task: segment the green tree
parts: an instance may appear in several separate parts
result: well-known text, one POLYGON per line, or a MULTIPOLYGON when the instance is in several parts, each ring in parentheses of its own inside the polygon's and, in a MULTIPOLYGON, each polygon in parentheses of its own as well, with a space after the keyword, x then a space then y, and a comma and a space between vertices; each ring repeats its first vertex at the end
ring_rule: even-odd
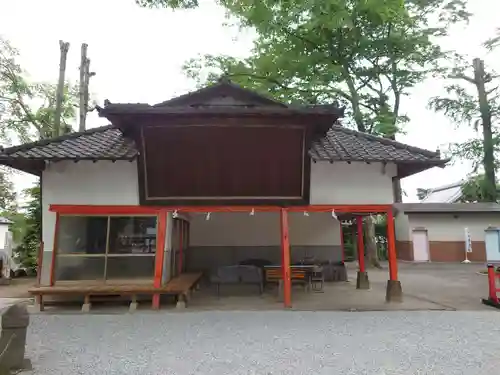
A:
POLYGON ((40 245, 41 237, 41 224, 42 223, 40 185, 38 181, 33 187, 25 190, 24 193, 28 199, 28 202, 25 208, 26 212, 24 226, 25 224, 25 229, 21 244, 16 249, 16 256, 19 262, 25 267, 33 271, 36 269, 37 261, 37 257, 40 245))
MULTIPOLYGON (((484 186, 488 184, 485 174, 477 174, 470 177, 461 187, 462 196, 460 197, 459 201, 463 203, 487 202, 491 202, 491 197, 486 193, 488 188, 484 186)), ((496 188, 498 196, 500 196, 500 187, 497 183, 496 188)))
POLYGON ((5 216, 10 213, 16 212, 17 208, 17 195, 14 189, 13 183, 10 178, 9 173, 4 171, 0 170, 0 212, 3 212, 4 217, 5 216))
MULTIPOLYGON (((11 45, 9 41, 0 37, 0 140, 5 143, 12 143, 13 140, 25 142, 46 138, 52 135, 55 110, 56 84, 47 83, 31 82, 27 79, 27 75, 18 62, 19 52, 11 45)), ((76 110, 78 103, 78 86, 66 84, 63 106, 62 121, 64 132, 71 131, 73 121, 76 115, 76 110)))
MULTIPOLYGON (((54 134, 56 84, 49 83, 31 82, 27 75, 18 62, 19 52, 5 39, 0 37, 0 141, 6 145, 15 142, 26 142, 49 138, 54 134)), ((28 267, 34 266, 38 252, 41 234, 41 216, 39 184, 25 192, 29 198, 29 206, 21 208, 27 213, 23 220, 17 211, 16 195, 9 177, 13 172, 7 168, 2 168, 0 172, 0 208, 7 212, 6 216, 12 220, 11 230, 16 241, 21 240, 22 244, 17 250, 23 264, 28 267)), ((76 115, 78 100, 78 86, 67 83, 65 88, 61 121, 63 133, 71 132, 76 115)))
MULTIPOLYGON (((449 153, 458 159, 466 160, 472 162, 474 177, 470 180, 466 190, 482 189, 478 196, 483 201, 497 202, 498 198, 496 171, 499 166, 498 152, 500 151, 500 131, 499 127, 500 103, 498 79, 500 77, 492 68, 488 69, 482 59, 476 58, 471 62, 462 56, 455 55, 451 66, 441 72, 447 83, 446 88, 447 95, 432 97, 429 103, 429 107, 444 114, 458 126, 465 126, 475 131, 476 136, 464 142, 450 144, 449 153)), ((500 34, 488 40, 484 44, 485 48, 491 50, 498 46, 500 34)))
MULTIPOLYGON (((468 19, 469 15, 462 0, 408 0, 404 2, 400 0, 322 0, 315 1, 295 0, 287 1, 265 0, 258 2, 242 0, 218 0, 240 26, 253 28, 257 35, 251 55, 246 59, 237 59, 233 57, 208 55, 188 62, 185 67, 187 74, 201 84, 215 79, 224 73, 243 86, 265 93, 285 102, 305 102, 313 104, 324 104, 338 101, 347 106, 347 116, 343 121, 343 125, 353 127, 360 131, 384 136, 393 139, 408 120, 401 108, 402 100, 416 84, 438 69, 438 62, 445 56, 433 38, 446 35, 448 26, 452 23, 468 19)), ((153 7, 192 8, 199 6, 197 0, 136 0, 140 5, 153 7)), ((373 219, 367 216, 366 226, 369 262, 378 266, 373 219)), ((402 196, 400 185, 396 180, 395 195, 399 202, 402 196)))

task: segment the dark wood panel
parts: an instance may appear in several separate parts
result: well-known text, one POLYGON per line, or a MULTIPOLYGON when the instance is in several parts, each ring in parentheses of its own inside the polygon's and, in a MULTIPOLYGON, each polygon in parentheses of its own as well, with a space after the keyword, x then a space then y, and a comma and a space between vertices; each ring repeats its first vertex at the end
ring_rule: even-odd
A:
POLYGON ((143 128, 144 151, 144 177, 147 182, 147 199, 156 198, 192 198, 196 199, 233 197, 244 198, 268 197, 295 198, 304 197, 303 185, 305 157, 304 152, 304 129, 299 127, 200 126, 196 127, 186 126, 170 127, 147 127, 143 128))

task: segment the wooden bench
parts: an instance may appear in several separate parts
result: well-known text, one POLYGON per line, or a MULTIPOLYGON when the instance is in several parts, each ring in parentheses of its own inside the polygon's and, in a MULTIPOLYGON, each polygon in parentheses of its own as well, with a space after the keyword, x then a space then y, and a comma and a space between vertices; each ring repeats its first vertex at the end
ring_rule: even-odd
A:
MULTIPOLYGON (((290 275, 292 284, 294 283, 298 284, 302 284, 306 287, 308 287, 309 283, 307 272, 304 270, 299 268, 295 268, 291 267, 290 271, 291 273, 290 275)), ((282 270, 279 268, 266 268, 265 271, 265 277, 266 283, 276 283, 280 284, 282 281, 282 270)))
POLYGON ((29 293, 35 296, 35 311, 44 311, 44 305, 43 298, 45 295, 62 296, 84 296, 84 302, 82 308, 82 312, 89 312, 91 307, 90 296, 117 295, 131 297, 131 302, 129 308, 130 311, 134 311, 138 308, 137 296, 145 294, 148 295, 175 295, 177 298, 177 307, 185 307, 190 298, 190 295, 193 289, 197 288, 202 275, 201 271, 200 273, 186 273, 174 278, 164 285, 160 287, 156 288, 151 284, 108 284, 80 285, 68 285, 38 286, 30 289, 29 293))

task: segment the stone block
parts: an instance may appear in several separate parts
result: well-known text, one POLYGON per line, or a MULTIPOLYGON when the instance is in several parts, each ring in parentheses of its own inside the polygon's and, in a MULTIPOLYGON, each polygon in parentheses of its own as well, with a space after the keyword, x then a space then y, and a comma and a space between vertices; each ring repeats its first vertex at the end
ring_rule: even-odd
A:
POLYGON ((357 273, 356 288, 359 289, 365 290, 370 289, 370 284, 367 272, 363 272, 359 271, 357 273))
POLYGON ((29 314, 26 305, 21 303, 4 308, 0 313, 1 315, 1 324, 2 328, 0 338, 0 369, 10 370, 15 369, 23 369, 27 364, 25 357, 25 350, 27 333, 27 329, 29 325, 29 314))
POLYGON ((403 300, 402 286, 400 281, 398 280, 388 280, 386 292, 386 302, 402 302, 403 300))

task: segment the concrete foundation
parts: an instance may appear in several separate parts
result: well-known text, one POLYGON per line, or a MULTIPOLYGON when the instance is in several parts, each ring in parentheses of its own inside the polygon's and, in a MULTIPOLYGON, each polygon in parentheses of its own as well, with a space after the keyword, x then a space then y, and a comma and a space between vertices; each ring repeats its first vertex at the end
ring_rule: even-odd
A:
POLYGON ((387 284, 386 293, 386 302, 402 302, 403 300, 403 296, 401 282, 398 280, 388 280, 387 284))
POLYGON ((129 306, 129 312, 134 312, 136 311, 138 307, 138 303, 136 302, 131 302, 129 306))
POLYGON ((362 290, 370 289, 370 283, 368 278, 368 274, 369 273, 365 272, 358 271, 357 274, 356 288, 359 289, 364 289, 362 290))
POLYGON ((91 309, 91 303, 86 303, 82 304, 82 310, 81 308, 82 313, 89 313, 91 309))

